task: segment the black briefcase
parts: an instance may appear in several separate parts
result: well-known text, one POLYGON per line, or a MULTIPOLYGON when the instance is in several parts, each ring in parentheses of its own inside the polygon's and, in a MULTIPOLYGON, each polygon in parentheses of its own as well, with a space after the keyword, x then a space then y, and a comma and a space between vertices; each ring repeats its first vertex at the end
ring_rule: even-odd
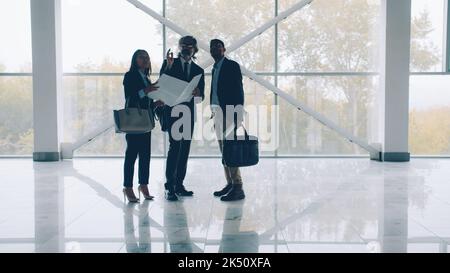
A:
POLYGON ((222 154, 222 162, 224 166, 231 167, 245 167, 257 165, 259 161, 259 144, 257 136, 250 136, 244 128, 245 133, 244 137, 236 135, 236 131, 235 129, 234 139, 225 139, 224 142, 222 154))

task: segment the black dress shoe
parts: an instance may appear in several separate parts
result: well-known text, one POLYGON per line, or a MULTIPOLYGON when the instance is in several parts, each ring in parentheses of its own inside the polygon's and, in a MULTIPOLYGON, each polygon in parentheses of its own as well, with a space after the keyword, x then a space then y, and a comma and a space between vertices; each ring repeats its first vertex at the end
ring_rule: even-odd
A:
POLYGON ((232 185, 232 187, 230 191, 225 195, 221 197, 221 201, 226 201, 224 202, 231 201, 236 201, 245 199, 245 194, 242 188, 242 184, 239 185, 235 184, 237 185, 232 185))
POLYGON ((216 197, 220 197, 227 194, 231 189, 232 188, 232 184, 227 184, 223 189, 219 191, 216 191, 212 194, 216 197))
POLYGON ((176 186, 175 191, 175 193, 179 196, 189 197, 193 196, 194 192, 192 191, 187 191, 183 185, 179 186, 176 186))
POLYGON ((166 200, 171 201, 178 201, 178 198, 174 191, 166 190, 165 191, 165 196, 166 200))

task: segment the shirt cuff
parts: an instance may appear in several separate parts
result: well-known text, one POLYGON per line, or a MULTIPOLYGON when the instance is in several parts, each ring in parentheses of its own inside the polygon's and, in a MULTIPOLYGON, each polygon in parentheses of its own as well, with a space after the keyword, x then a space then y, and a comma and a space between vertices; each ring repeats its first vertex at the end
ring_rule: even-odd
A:
POLYGON ((143 89, 138 92, 140 98, 143 99, 146 95, 143 89))

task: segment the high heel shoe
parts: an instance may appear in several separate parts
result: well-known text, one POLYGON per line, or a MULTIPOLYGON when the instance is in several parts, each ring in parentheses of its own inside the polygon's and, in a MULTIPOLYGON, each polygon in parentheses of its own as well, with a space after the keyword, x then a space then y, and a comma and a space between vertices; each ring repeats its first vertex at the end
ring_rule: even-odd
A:
POLYGON ((137 198, 136 197, 132 189, 133 188, 124 188, 123 190, 124 198, 124 202, 125 202, 127 198, 130 203, 135 203, 139 202, 139 199, 137 198))
POLYGON ((138 187, 139 199, 140 197, 141 191, 143 195, 145 200, 153 200, 154 198, 154 196, 152 196, 148 193, 148 189, 147 188, 147 192, 144 192, 143 187, 141 185, 138 187))

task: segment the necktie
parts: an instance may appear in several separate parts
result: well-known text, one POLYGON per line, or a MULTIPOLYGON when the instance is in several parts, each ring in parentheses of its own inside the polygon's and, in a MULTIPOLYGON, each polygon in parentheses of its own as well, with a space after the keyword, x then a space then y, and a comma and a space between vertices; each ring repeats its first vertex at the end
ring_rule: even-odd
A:
POLYGON ((189 81, 189 75, 188 66, 188 62, 185 62, 184 65, 184 74, 186 81, 189 81))

